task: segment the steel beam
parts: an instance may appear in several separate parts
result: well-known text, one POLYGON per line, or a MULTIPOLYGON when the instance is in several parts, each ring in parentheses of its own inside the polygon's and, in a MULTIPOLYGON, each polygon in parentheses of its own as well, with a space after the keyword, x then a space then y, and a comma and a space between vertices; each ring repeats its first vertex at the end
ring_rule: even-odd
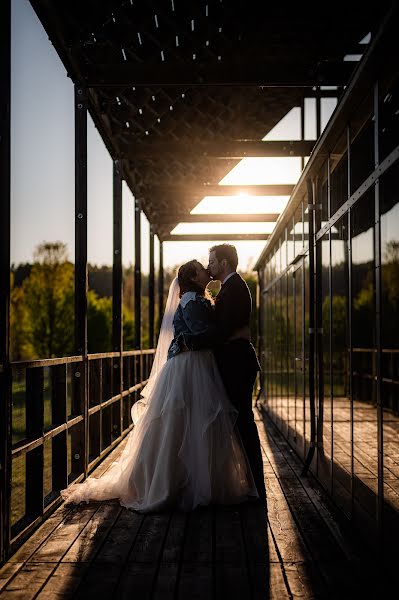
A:
POLYGON ((167 225, 181 222, 188 223, 204 223, 243 222, 276 222, 280 213, 254 214, 198 214, 176 213, 171 212, 169 213, 155 213, 152 218, 157 225, 167 226, 167 225))
POLYGON ((163 241, 172 241, 176 242, 187 241, 231 241, 262 240, 266 241, 270 234, 188 234, 186 235, 169 235, 163 237, 163 241))
MULTIPOLYGON (((151 198, 155 196, 181 198, 188 200, 193 199, 201 199, 206 196, 233 196, 237 195, 260 196, 289 196, 292 192, 294 188, 293 184, 255 185, 213 185, 209 184, 197 185, 152 185, 146 186, 146 197, 151 198)), ((135 190, 135 194, 142 199, 144 199, 140 194, 139 190, 135 190)))
POLYGON ((353 64, 345 62, 338 62, 334 64, 325 64, 314 70, 293 60, 291 64, 283 63, 274 60, 268 63, 264 60, 259 64, 242 58, 239 62, 225 61, 212 65, 208 63, 201 65, 186 65, 178 63, 171 63, 159 66, 149 66, 142 64, 117 63, 89 65, 83 67, 85 80, 88 87, 161 86, 195 86, 202 85, 284 87, 311 87, 323 85, 334 86, 346 85, 353 68, 353 64))
POLYGON ((317 140, 307 141, 271 141, 249 140, 232 140, 228 142, 212 143, 192 144, 188 146, 183 144, 177 143, 156 142, 151 144, 147 143, 133 143, 125 145, 123 150, 124 156, 133 160, 152 158, 172 158, 180 157, 184 159, 191 157, 205 157, 219 159, 240 159, 250 157, 287 157, 300 156, 305 157, 310 155, 317 140))

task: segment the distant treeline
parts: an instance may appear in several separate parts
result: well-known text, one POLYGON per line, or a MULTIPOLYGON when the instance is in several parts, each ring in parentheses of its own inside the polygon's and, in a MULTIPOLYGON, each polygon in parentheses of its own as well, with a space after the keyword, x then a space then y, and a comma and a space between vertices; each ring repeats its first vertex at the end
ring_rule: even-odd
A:
MULTIPOLYGON (((74 265, 69 261, 66 244, 58 242, 44 242, 36 247, 32 263, 20 264, 11 268, 10 338, 11 360, 29 360, 75 355, 74 339, 74 265)), ((108 352, 112 350, 112 267, 88 265, 88 294, 87 298, 88 336, 88 353, 108 352)), ((134 266, 123 268, 123 341, 125 350, 134 348, 134 266)), ((143 273, 141 298, 142 318, 141 336, 143 348, 148 347, 149 326, 148 311, 148 274, 143 273)), ((170 283, 176 273, 176 268, 164 269, 164 299, 166 300, 170 283)), ((251 290, 254 302, 256 298, 256 274, 243 274, 251 290)), ((156 277, 155 333, 159 327, 158 293, 158 282, 156 277)), ((257 316, 254 309, 251 326, 253 337, 256 338, 257 316)))

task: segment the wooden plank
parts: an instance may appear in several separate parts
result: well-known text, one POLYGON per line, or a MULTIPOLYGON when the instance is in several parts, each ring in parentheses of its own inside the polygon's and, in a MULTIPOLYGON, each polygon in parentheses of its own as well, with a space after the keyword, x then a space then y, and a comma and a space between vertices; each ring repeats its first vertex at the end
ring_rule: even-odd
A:
POLYGON ((41 600, 51 600, 58 598, 65 600, 70 598, 74 598, 79 585, 85 572, 88 568, 88 565, 84 563, 80 564, 74 563, 60 563, 56 568, 38 595, 37 598, 41 600))
POLYGON ((7 585, 2 592, 2 600, 20 600, 29 600, 33 599, 50 576, 54 569, 54 565, 40 562, 38 563, 29 563, 24 565, 18 573, 7 585))
POLYGON ((184 548, 183 559, 183 563, 211 563, 213 558, 213 518, 211 509, 200 507, 188 515, 187 532, 186 544, 184 548))
POLYGON ((7 562, 0 570, 0 592, 6 587, 8 583, 15 574, 23 567, 23 563, 19 562, 7 562))
POLYGON ((8 562, 11 563, 22 563, 28 560, 40 547, 60 524, 63 520, 68 518, 72 510, 64 507, 61 507, 46 520, 10 558, 8 562))
POLYGON ((184 562, 182 566, 178 589, 178 597, 181 598, 193 600, 201 600, 213 598, 213 569, 211 561, 207 563, 203 562, 184 562))
POLYGON ((162 562, 157 573, 152 596, 153 599, 166 600, 174 600, 176 597, 176 591, 178 583, 179 573, 179 564, 175 562, 162 562))
POLYGON ((132 597, 140 598, 140 600, 150 600, 152 597, 152 589, 156 567, 156 563, 144 563, 132 562, 127 564, 123 572, 118 585, 115 591, 115 597, 121 600, 131 600, 132 597))
POLYGON ((146 515, 144 522, 137 535, 131 552, 128 558, 128 563, 132 563, 138 561, 141 563, 153 563, 159 560, 161 552, 163 548, 163 544, 167 534, 169 525, 171 518, 170 514, 155 514, 153 515, 146 515))
POLYGON ((90 504, 83 507, 78 506, 72 511, 68 515, 57 527, 33 555, 29 558, 29 562, 37 562, 56 563, 60 561, 64 555, 73 544, 93 515, 98 510, 99 505, 90 504))
POLYGON ((215 512, 215 581, 216 597, 226 596, 232 599, 237 598, 245 598, 250 596, 250 586, 247 559, 242 532, 242 526, 238 507, 216 507, 215 512))
POLYGON ((120 576, 121 570, 123 565, 117 562, 111 562, 104 565, 95 563, 90 565, 90 568, 83 574, 83 578, 77 589, 74 596, 73 595, 74 600, 85 600, 97 598, 112 598, 116 586, 120 576))
POLYGON ((213 538, 213 512, 211 508, 201 507, 188 514, 188 519, 186 533, 186 542, 184 546, 180 577, 178 583, 178 597, 183 598, 191 598, 194 600, 213 597, 213 538))
MULTIPOLYGON (((100 565, 112 563, 118 564, 122 567, 134 542, 135 537, 141 526, 144 519, 144 516, 129 510, 123 509, 119 517, 115 523, 110 533, 95 559, 95 563, 100 565)), ((102 567, 105 569, 108 567, 102 567)))
POLYGON ((92 560, 116 521, 122 510, 119 503, 114 502, 112 503, 103 503, 100 507, 92 516, 80 534, 62 558, 62 562, 68 562, 75 563, 88 562, 92 560))

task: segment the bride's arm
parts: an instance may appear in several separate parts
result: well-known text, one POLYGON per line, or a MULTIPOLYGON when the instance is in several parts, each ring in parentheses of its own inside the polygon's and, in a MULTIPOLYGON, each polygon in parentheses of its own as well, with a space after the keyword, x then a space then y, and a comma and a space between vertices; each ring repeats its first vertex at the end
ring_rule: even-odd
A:
POLYGON ((182 350, 196 350, 214 347, 224 341, 217 327, 214 312, 212 307, 206 299, 198 298, 194 301, 190 301, 183 310, 183 314, 185 322, 189 331, 179 335, 178 340, 179 345, 182 350))

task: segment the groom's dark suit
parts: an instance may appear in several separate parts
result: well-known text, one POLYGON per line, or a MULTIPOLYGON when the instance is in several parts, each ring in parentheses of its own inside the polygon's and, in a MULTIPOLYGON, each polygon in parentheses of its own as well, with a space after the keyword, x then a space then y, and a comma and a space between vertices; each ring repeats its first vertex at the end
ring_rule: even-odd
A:
POLYGON ((248 457, 260 498, 265 500, 265 490, 262 458, 259 437, 252 410, 252 400, 253 388, 259 366, 254 347, 249 341, 242 339, 227 341, 230 336, 238 330, 249 325, 252 306, 251 294, 247 285, 243 279, 238 273, 234 273, 222 286, 215 300, 216 332, 211 342, 207 336, 193 336, 190 340, 186 340, 188 347, 195 350, 205 347, 210 342, 213 347, 220 374, 231 402, 238 409, 238 418, 236 424, 248 457))

